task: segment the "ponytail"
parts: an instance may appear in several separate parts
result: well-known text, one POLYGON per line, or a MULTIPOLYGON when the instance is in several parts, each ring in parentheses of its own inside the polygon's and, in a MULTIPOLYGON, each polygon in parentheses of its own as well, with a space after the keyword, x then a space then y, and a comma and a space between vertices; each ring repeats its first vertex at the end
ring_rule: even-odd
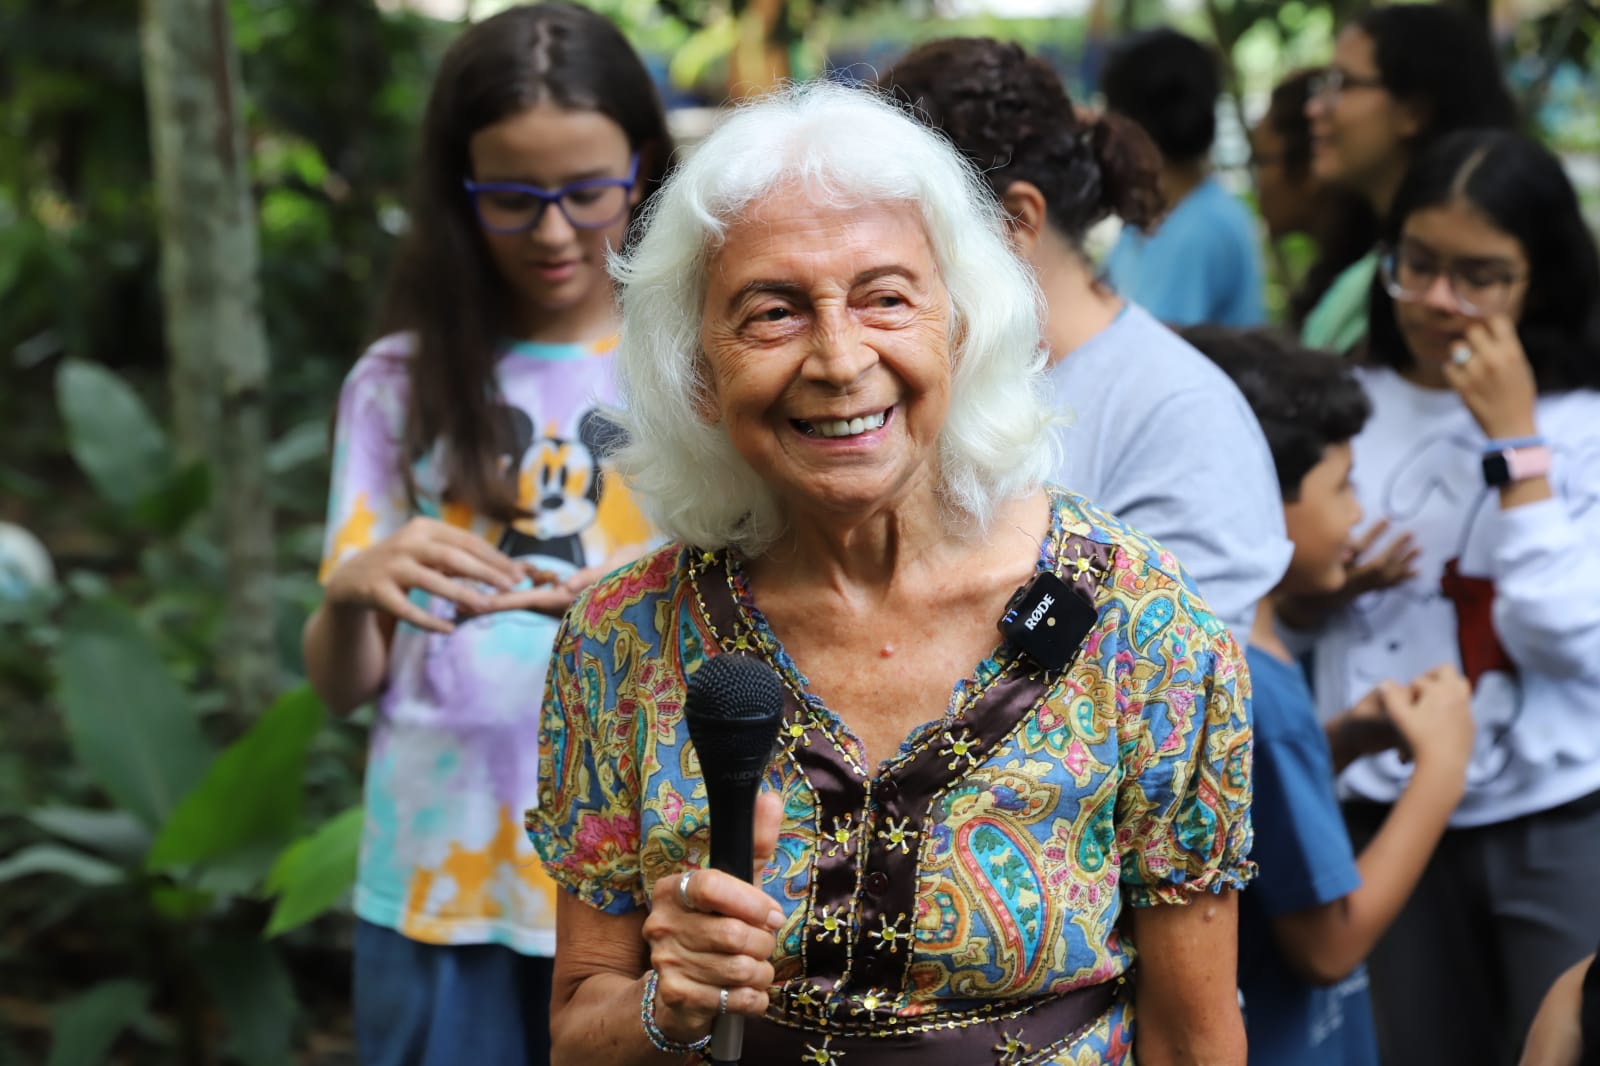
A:
POLYGON ((1090 131, 1090 145, 1100 173, 1100 199, 1101 217, 1114 215, 1126 224, 1146 231, 1158 220, 1163 209, 1163 201, 1159 186, 1161 159, 1159 151, 1147 133, 1135 122, 1116 114, 1103 113, 1093 119, 1090 131))

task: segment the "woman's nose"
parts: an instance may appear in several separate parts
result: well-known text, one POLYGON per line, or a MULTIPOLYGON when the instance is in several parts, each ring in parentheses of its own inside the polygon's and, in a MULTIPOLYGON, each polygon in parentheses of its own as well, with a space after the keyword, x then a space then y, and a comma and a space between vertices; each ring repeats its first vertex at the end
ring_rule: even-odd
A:
POLYGON ((866 343, 861 329, 845 314, 819 314, 808 360, 808 372, 815 378, 843 387, 853 384, 877 361, 876 352, 866 343))

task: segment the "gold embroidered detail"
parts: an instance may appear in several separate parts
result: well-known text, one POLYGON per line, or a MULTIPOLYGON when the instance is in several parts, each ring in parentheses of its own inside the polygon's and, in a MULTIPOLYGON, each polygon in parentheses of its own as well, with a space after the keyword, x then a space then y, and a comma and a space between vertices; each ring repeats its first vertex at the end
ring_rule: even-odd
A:
POLYGON ((1013 1066, 1022 1062, 1029 1056, 1033 1054, 1033 1048, 1022 1040, 1023 1030, 1019 1029, 1014 1033, 1004 1033, 1003 1042, 995 1045, 993 1049, 998 1055, 998 1063, 1002 1066, 1013 1066))
POLYGON ((817 1066, 833 1066, 844 1058, 844 1052, 830 1049, 831 1035, 824 1037, 823 1045, 819 1048, 813 1045, 807 1044, 805 1054, 799 1057, 801 1062, 813 1064, 817 1066))
POLYGON ((832 857, 837 855, 842 851, 848 851, 852 842, 854 831, 853 814, 847 813, 842 816, 833 817, 833 829, 826 835, 826 839, 830 841, 827 856, 832 857))
POLYGON ((864 1013, 873 1013, 886 1006, 891 994, 887 990, 879 989, 869 989, 851 1006, 851 1014, 858 1016, 864 1013))
POLYGON ((1075 547, 1075 556, 1066 562, 1070 571, 1069 577, 1074 580, 1079 580, 1087 576, 1096 575, 1102 570, 1101 566, 1092 556, 1084 554, 1081 547, 1075 547))
POLYGON ((904 930, 899 928, 900 924, 907 921, 907 915, 902 911, 892 923, 886 915, 880 915, 881 928, 871 931, 870 935, 879 942, 874 946, 879 949, 887 946, 891 953, 898 953, 901 942, 909 942, 912 938, 912 933, 909 928, 904 930))
POLYGON ((962 761, 966 762, 969 768, 977 767, 979 761, 973 751, 977 744, 977 738, 973 737, 969 729, 963 728, 959 734, 946 733, 951 751, 955 757, 947 764, 947 769, 954 770, 959 768, 962 761))
POLYGON ((878 837, 887 841, 890 850, 898 849, 904 854, 909 854, 910 839, 915 835, 915 831, 909 829, 910 816, 901 819, 898 826, 892 818, 885 818, 885 828, 878 831, 878 837))
POLYGON ((805 982, 794 995, 793 1000, 795 1005, 806 1011, 819 1011, 823 1005, 823 1000, 818 998, 822 993, 820 987, 811 982, 805 982))
POLYGON ((820 907, 809 923, 819 926, 821 930, 817 940, 825 940, 831 937, 833 943, 840 944, 851 923, 851 913, 844 905, 832 909, 825 905, 820 907))

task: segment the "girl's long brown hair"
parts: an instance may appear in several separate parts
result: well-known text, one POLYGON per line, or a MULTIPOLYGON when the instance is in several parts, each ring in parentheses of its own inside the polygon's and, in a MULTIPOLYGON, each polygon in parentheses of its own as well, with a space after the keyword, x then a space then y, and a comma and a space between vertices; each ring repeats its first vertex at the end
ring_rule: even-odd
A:
POLYGON ((512 294, 492 262, 462 180, 470 175, 469 141, 480 130, 539 103, 550 103, 565 109, 597 111, 617 122, 640 157, 641 207, 663 179, 673 149, 658 95, 645 67, 619 30, 602 16, 567 2, 546 2, 509 9, 470 28, 449 49, 436 78, 423 123, 411 200, 410 229, 398 252, 380 320, 382 333, 409 332, 415 340, 401 474, 413 495, 412 462, 443 442, 444 481, 449 499, 502 522, 523 514, 501 463, 511 445, 493 411, 497 398, 495 367, 516 322, 512 294))

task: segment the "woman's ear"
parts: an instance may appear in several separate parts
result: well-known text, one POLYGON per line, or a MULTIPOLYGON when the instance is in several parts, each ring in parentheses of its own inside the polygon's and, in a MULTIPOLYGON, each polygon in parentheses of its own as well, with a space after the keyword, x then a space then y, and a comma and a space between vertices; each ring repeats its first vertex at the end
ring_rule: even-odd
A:
POLYGON ((1035 184, 1025 181, 1013 181, 1001 196, 1001 204, 1008 217, 1007 233, 1014 250, 1025 259, 1030 257, 1047 223, 1047 205, 1044 195, 1035 184))

